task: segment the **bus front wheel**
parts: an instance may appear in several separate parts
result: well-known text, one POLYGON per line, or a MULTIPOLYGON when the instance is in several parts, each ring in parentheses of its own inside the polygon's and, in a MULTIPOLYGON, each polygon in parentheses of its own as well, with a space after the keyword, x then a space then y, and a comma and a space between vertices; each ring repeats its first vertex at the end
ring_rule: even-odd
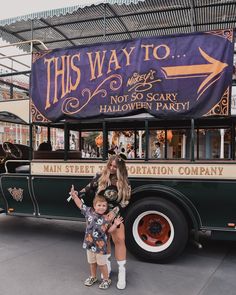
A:
POLYGON ((188 237, 188 226, 185 218, 181 210, 174 204, 167 200, 159 198, 148 198, 134 203, 132 208, 128 212, 126 218, 126 240, 127 248, 136 256, 141 259, 156 262, 165 262, 179 255, 185 247, 188 237))

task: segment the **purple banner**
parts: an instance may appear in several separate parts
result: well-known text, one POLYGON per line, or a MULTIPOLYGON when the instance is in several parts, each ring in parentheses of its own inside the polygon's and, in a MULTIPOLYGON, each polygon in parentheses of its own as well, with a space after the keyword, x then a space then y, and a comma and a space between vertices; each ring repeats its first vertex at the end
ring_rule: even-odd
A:
POLYGON ((134 40, 74 47, 43 52, 34 54, 33 58, 31 84, 32 111, 33 121, 72 119, 124 116, 145 112, 160 118, 173 118, 177 117, 198 118, 205 116, 226 116, 230 114, 230 91, 232 82, 233 60, 233 31, 229 30, 202 33, 138 39, 134 40))

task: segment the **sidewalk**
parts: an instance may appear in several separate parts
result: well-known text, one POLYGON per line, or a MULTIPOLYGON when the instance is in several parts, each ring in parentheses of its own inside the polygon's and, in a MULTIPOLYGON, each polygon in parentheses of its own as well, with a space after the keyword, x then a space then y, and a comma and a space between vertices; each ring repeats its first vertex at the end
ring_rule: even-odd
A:
MULTIPOLYGON (((88 275, 88 267, 85 252, 82 248, 82 244, 84 233, 84 224, 68 221, 59 221, 43 219, 33 219, 0 215, 0 290, 0 295, 38 295, 47 294, 52 295, 105 294, 103 290, 99 290, 97 285, 90 287, 84 287, 83 282, 88 275)), ((109 294, 148 295, 235 295, 236 285, 235 277, 236 273, 236 242, 213 242, 204 237, 202 241, 203 249, 199 250, 190 243, 182 256, 177 260, 169 264, 158 264, 141 262, 128 253, 127 274, 127 288, 123 291, 116 289, 117 267, 114 258, 112 258, 112 286, 108 289, 109 294)))

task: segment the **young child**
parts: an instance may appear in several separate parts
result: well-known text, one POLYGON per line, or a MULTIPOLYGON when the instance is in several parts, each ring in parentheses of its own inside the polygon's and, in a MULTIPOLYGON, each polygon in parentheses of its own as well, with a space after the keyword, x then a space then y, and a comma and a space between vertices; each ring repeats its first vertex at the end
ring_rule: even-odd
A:
POLYGON ((87 256, 88 262, 90 266, 90 276, 85 280, 84 284, 87 286, 92 286, 97 280, 96 274, 97 272, 97 265, 99 266, 103 279, 99 287, 101 289, 106 289, 110 287, 111 281, 109 278, 107 264, 107 260, 106 256, 107 252, 107 239, 108 241, 107 233, 110 233, 116 229, 123 221, 123 217, 118 217, 114 219, 113 224, 105 214, 108 208, 107 200, 102 196, 96 195, 93 201, 93 208, 86 206, 81 200, 78 196, 78 192, 74 190, 73 184, 71 189, 70 194, 75 203, 80 209, 83 215, 85 215, 86 221, 86 229, 83 247, 87 249, 87 256))

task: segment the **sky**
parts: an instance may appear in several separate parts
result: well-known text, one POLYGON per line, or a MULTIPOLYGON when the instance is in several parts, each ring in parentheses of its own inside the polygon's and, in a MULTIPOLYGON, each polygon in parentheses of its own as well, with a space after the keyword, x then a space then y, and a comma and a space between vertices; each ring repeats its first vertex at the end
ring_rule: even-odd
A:
POLYGON ((0 13, 0 19, 5 19, 24 15, 47 10, 73 6, 78 5, 91 4, 97 1, 97 2, 100 0, 42 0, 38 1, 28 0, 22 0, 18 1, 14 0, 6 0, 8 1, 4 1, 4 5, 1 6, 0 13))
MULTIPOLYGON (((28 0, 22 0, 18 1, 14 0, 5 1, 0 10, 0 19, 6 19, 29 14, 36 12, 44 11, 54 9, 73 6, 78 5, 83 5, 87 4, 88 5, 101 1, 102 0, 42 0, 38 1, 28 0)), ((27 70, 27 68, 23 67, 15 62, 10 61, 6 59, 0 59, 0 72, 5 71, 9 71, 9 69, 4 68, 2 69, 1 64, 7 65, 9 67, 18 68, 18 66, 23 70, 27 70)), ((19 49, 11 47, 4 48, 0 48, 0 53, 3 53, 5 55, 11 55, 15 54, 22 53, 19 49)), ((19 60, 29 65, 31 61, 29 56, 23 56, 15 59, 19 60)), ((0 46, 7 44, 0 37, 0 46)))

